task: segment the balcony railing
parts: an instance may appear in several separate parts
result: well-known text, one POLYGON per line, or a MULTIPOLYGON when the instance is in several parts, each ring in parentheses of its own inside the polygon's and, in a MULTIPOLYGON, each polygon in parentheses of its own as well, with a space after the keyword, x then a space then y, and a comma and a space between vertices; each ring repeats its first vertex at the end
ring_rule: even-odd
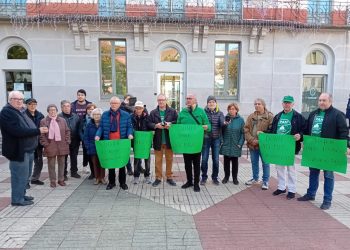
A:
POLYGON ((13 17, 70 16, 92 16, 104 18, 115 17, 120 17, 142 19, 150 18, 157 19, 161 19, 168 18, 182 20, 194 19, 203 20, 238 20, 275 21, 290 22, 304 24, 326 25, 333 26, 348 26, 350 23, 350 0, 335 0, 331 1, 327 0, 26 0, 0 0, 0 17, 6 18, 13 17))

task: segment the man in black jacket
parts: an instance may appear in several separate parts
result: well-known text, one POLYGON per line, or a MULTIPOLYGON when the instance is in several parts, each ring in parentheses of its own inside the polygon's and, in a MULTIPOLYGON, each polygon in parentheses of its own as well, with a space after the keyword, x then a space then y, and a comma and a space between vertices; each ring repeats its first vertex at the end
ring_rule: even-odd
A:
POLYGON ((23 102, 24 98, 22 93, 18 91, 13 91, 9 93, 8 102, 1 111, 0 116, 0 122, 2 137, 2 154, 10 161, 9 166, 11 174, 11 204, 14 206, 24 206, 33 204, 33 197, 25 195, 26 191, 26 186, 29 174, 29 168, 34 156, 34 150, 36 149, 38 142, 38 136, 42 133, 48 133, 48 127, 43 127, 37 128, 30 118, 21 111, 23 108, 23 102))
POLYGON ((176 110, 168 106, 166 96, 163 94, 159 94, 157 98, 158 105, 157 108, 151 111, 148 121, 148 128, 155 131, 153 139, 153 145, 155 157, 155 170, 156 178, 152 185, 153 187, 157 187, 161 182, 163 174, 162 163, 163 165, 163 154, 165 154, 166 162, 166 173, 167 183, 172 186, 175 186, 176 184, 172 178, 172 174, 173 152, 171 148, 169 133, 169 129, 170 125, 176 123, 178 116, 176 110))
MULTIPOLYGON (((341 139, 348 139, 348 130, 346 122, 344 113, 340 111, 332 106, 332 98, 331 94, 327 93, 323 93, 319 96, 318 103, 318 109, 310 113, 309 117, 308 117, 306 130, 304 134, 307 135, 316 136, 324 138, 341 139)), ((320 208, 324 210, 331 208, 332 195, 334 187, 334 175, 333 171, 328 171, 324 170, 324 193, 323 202, 320 208)), ((320 170, 318 169, 310 168, 309 181, 309 187, 306 194, 298 199, 300 201, 304 201, 315 200, 315 198, 319 183, 319 176, 320 170)))
MULTIPOLYGON (((298 154, 301 148, 301 144, 303 132, 305 128, 306 121, 302 115, 293 109, 294 103, 294 98, 291 96, 285 96, 282 101, 283 110, 274 117, 271 128, 270 133, 278 134, 293 135, 296 142, 295 145, 295 154, 298 154)), ((284 166, 276 165, 276 168, 278 180, 278 188, 273 193, 275 196, 286 192, 286 187, 288 187, 287 199, 291 199, 295 198, 297 174, 295 166, 284 166), (286 172, 288 176, 288 185, 286 182, 286 172)))

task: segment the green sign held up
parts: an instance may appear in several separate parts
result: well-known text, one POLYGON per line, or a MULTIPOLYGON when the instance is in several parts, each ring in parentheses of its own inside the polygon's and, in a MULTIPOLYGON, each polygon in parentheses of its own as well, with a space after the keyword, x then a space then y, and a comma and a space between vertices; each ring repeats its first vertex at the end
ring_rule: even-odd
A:
POLYGON ((153 132, 139 131, 134 131, 134 158, 139 159, 148 159, 150 156, 150 150, 152 143, 153 136, 153 132))
POLYGON ((295 150, 295 138, 291 135, 276 134, 272 134, 260 133, 259 136, 259 148, 264 162, 274 164, 285 166, 294 166, 295 150))
POLYGON ((306 167, 310 167, 323 170, 334 171, 346 174, 347 168, 347 158, 346 154, 347 150, 347 140, 334 139, 322 138, 314 136, 304 136, 304 147, 303 149, 301 165, 306 167))
POLYGON ((106 169, 115 168, 120 168, 124 167, 128 163, 130 156, 131 141, 128 139, 122 139, 118 140, 104 140, 96 141, 95 143, 98 156, 102 167, 106 169))
POLYGON ((171 144, 173 152, 178 153, 184 153, 189 154, 198 153, 202 151, 203 140, 204 136, 204 131, 203 127, 199 125, 189 124, 172 124, 169 131, 170 135, 171 144))

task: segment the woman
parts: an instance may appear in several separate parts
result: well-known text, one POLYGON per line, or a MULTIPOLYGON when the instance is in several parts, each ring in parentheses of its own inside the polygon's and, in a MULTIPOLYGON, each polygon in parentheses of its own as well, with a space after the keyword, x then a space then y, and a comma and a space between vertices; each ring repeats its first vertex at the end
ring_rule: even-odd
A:
MULTIPOLYGON (((91 112, 98 107, 94 104, 92 103, 88 103, 86 107, 86 114, 82 120, 79 128, 80 137, 83 143, 83 149, 84 159, 86 156, 90 167, 90 171, 91 173, 88 179, 93 179, 94 177, 94 172, 93 163, 91 162, 91 158, 87 155, 85 143, 84 145, 84 132, 87 125, 91 119, 91 112)), ((85 169, 87 162, 84 162, 87 160, 84 160, 83 169, 84 173, 86 171, 85 169)))
POLYGON ((247 141, 247 145, 250 151, 252 166, 253 178, 249 180, 244 184, 248 185, 257 184, 259 183, 259 156, 262 162, 263 174, 262 178, 263 182, 261 187, 264 191, 268 189, 270 173, 270 166, 262 160, 259 148, 258 133, 267 131, 272 124, 273 114, 266 109, 266 104, 264 100, 259 98, 254 101, 255 112, 250 115, 247 119, 244 129, 245 133, 245 138, 247 141))
POLYGON ((59 117, 57 116, 58 110, 56 105, 50 104, 47 108, 48 116, 40 121, 40 127, 49 127, 49 133, 45 134, 41 134, 40 138, 40 142, 44 148, 44 154, 48 160, 48 169, 49 173, 50 185, 52 188, 56 188, 56 178, 55 163, 57 158, 58 166, 58 185, 65 186, 66 184, 64 180, 65 156, 69 154, 70 135, 70 131, 64 118, 59 117))
POLYGON ((96 150, 95 143, 95 138, 96 132, 100 124, 101 117, 102 113, 102 109, 98 108, 95 108, 91 113, 91 118, 85 129, 84 134, 83 141, 87 151, 87 155, 89 156, 89 161, 93 162, 92 163, 93 169, 95 176, 95 180, 94 184, 97 185, 100 183, 102 184, 106 184, 106 181, 104 180, 105 176, 105 169, 102 168, 99 161, 96 150))
POLYGON ((230 175, 230 162, 232 162, 232 172, 233 184, 238 185, 239 183, 237 178, 238 172, 238 159, 241 155, 242 149, 244 142, 244 121, 242 117, 238 114, 239 108, 236 103, 230 103, 227 108, 228 113, 225 118, 225 121, 223 129, 223 143, 221 147, 220 154, 224 155, 224 168, 225 176, 221 183, 225 184, 228 182, 230 175))

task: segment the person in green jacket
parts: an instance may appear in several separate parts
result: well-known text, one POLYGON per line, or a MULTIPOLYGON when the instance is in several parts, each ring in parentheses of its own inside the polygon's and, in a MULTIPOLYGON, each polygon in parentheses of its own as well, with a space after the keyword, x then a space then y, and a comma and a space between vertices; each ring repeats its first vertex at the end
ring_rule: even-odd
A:
MULTIPOLYGON (((186 107, 180 112, 177 120, 177 124, 195 124, 202 125, 205 131, 210 132, 211 130, 211 126, 209 122, 208 118, 205 112, 202 108, 198 107, 196 96, 192 94, 188 94, 186 98, 186 107)), ((200 176, 200 164, 201 152, 191 154, 183 154, 187 179, 187 182, 181 187, 184 189, 194 186, 194 192, 200 192, 199 182, 200 176), (192 164, 193 166, 194 177, 193 178, 192 171, 192 164)))

